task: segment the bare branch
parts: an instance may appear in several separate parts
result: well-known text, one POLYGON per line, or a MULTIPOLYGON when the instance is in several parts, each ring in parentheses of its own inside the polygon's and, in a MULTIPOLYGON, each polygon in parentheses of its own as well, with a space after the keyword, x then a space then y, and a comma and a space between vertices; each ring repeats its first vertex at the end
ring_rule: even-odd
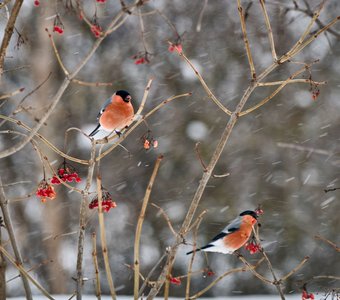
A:
POLYGON ((157 208, 163 216, 166 221, 168 226, 170 230, 176 238, 177 234, 178 235, 176 231, 174 229, 171 223, 171 221, 169 217, 164 210, 164 209, 154 203, 151 203, 151 205, 157 208))
POLYGON ((267 28, 269 41, 271 49, 272 55, 274 62, 278 61, 277 60, 277 55, 276 53, 274 41, 273 34, 269 18, 265 5, 265 1, 264 0, 260 0, 261 7, 263 12, 266 25, 267 28))
POLYGON ((3 100, 14 96, 24 91, 24 88, 20 88, 12 92, 6 94, 0 95, 0 100, 3 100))
POLYGON ((299 265, 294 268, 288 273, 279 280, 280 281, 282 282, 286 280, 300 269, 309 259, 309 258, 307 255, 299 264, 299 265))
POLYGON ((278 142, 277 145, 278 147, 291 149, 299 151, 303 151, 308 152, 312 154, 313 153, 322 155, 331 156, 333 155, 333 153, 327 150, 320 149, 316 149, 311 147, 303 146, 295 144, 290 143, 278 142))
POLYGON ((8 45, 13 34, 14 29, 15 27, 15 23, 20 11, 21 7, 23 3, 23 0, 16 0, 14 4, 4 32, 4 36, 3 36, 1 45, 0 50, 0 78, 3 74, 4 68, 4 62, 8 45))
POLYGON ((139 257, 140 239, 142 228, 146 210, 151 193, 152 188, 160 166, 160 164, 163 158, 161 154, 157 159, 149 182, 145 193, 143 201, 142 206, 137 223, 135 236, 134 249, 134 300, 138 300, 139 286, 140 261, 139 257))
MULTIPOLYGON (((212 282, 206 287, 194 295, 189 298, 190 299, 196 299, 201 296, 213 287, 220 281, 227 276, 228 276, 235 273, 242 272, 249 270, 249 269, 248 265, 247 267, 237 268, 227 271, 221 275, 212 282)), ((250 265, 249 264, 250 268, 255 269, 263 262, 264 258, 262 258, 255 264, 257 265, 250 265)))
POLYGON ((228 115, 230 116, 233 113, 225 107, 224 106, 216 97, 212 92, 206 83, 201 75, 189 59, 187 58, 183 52, 184 51, 178 51, 178 50, 175 46, 175 49, 178 55, 183 58, 190 67, 192 69, 202 85, 208 96, 218 107, 228 115))
POLYGON ((241 5, 241 0, 237 0, 238 6, 238 10, 240 18, 241 28, 242 28, 243 38, 246 50, 248 60, 250 68, 251 76, 252 80, 256 80, 256 73, 253 60, 250 49, 249 42, 247 34, 245 19, 244 12, 243 14, 243 9, 241 5))
POLYGON ((98 300, 102 299, 101 298, 101 291, 100 280, 99 271, 97 253, 96 238, 96 234, 94 231, 92 234, 92 247, 93 249, 92 254, 93 262, 95 270, 95 275, 96 281, 95 279, 96 296, 98 300))
MULTIPOLYGON (((29 274, 22 266, 22 264, 19 264, 5 249, 5 248, 0 245, 0 250, 6 257, 11 263, 22 275, 21 277, 24 278, 28 279, 32 284, 36 286, 38 290, 40 290, 43 294, 43 295, 49 299, 54 300, 54 298, 49 294, 47 290, 46 290, 29 274)), ((30 297, 26 294, 27 299, 33 299, 32 296, 30 297)))
MULTIPOLYGON (((23 262, 19 249, 15 235, 13 226, 8 207, 8 203, 4 190, 2 186, 2 181, 0 176, 0 205, 4 221, 13 250, 15 257, 15 264, 19 268, 19 267, 23 269, 22 266, 23 262)), ((30 278, 25 276, 25 272, 22 272, 18 269, 20 272, 26 296, 26 298, 31 300, 33 299, 30 287, 27 278, 30 278)), ((5 252, 3 252, 0 247, 0 249, 7 258, 12 262, 10 256, 10 258, 6 255, 6 251, 2 248, 5 252)))
POLYGON ((340 252, 340 247, 339 247, 333 242, 325 238, 320 235, 316 235, 314 238, 318 240, 324 241, 325 242, 331 246, 338 252, 340 252))

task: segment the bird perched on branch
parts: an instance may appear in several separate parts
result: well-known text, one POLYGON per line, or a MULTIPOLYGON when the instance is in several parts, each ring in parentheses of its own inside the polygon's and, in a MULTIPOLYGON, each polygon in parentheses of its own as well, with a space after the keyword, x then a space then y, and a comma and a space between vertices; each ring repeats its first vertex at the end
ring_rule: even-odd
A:
POLYGON ((98 124, 96 128, 88 136, 94 136, 99 130, 103 130, 111 132, 114 131, 120 136, 121 130, 129 126, 132 122, 134 115, 134 109, 131 102, 131 95, 127 91, 121 90, 117 90, 111 97, 106 100, 99 113, 97 117, 98 124))
POLYGON ((223 229, 221 233, 220 233, 211 240, 211 242, 201 248, 195 249, 187 253, 187 255, 198 251, 213 252, 217 252, 225 254, 230 254, 242 247, 247 242, 251 235, 253 227, 257 222, 258 214, 254 211, 248 210, 243 212, 235 219, 223 229))

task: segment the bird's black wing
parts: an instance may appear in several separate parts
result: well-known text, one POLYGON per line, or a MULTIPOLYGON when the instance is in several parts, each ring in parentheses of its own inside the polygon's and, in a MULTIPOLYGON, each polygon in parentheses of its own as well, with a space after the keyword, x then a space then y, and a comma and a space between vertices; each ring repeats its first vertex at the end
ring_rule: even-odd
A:
POLYGON ((98 122, 101 115, 102 115, 106 108, 111 102, 112 101, 112 97, 109 97, 104 103, 100 111, 97 116, 97 120, 98 122))

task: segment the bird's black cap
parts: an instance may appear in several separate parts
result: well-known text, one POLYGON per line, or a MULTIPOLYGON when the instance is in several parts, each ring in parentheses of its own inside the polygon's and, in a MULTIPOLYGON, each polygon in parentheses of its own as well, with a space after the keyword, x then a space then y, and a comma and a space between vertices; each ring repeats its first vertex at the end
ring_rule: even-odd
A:
POLYGON ((130 102, 131 98, 130 94, 128 94, 130 93, 124 90, 118 90, 115 94, 121 97, 122 97, 122 99, 126 102, 130 102))
POLYGON ((255 218, 256 219, 258 218, 258 214, 257 216, 256 212, 249 210, 247 210, 245 211, 241 213, 240 212, 240 216, 249 215, 255 218))

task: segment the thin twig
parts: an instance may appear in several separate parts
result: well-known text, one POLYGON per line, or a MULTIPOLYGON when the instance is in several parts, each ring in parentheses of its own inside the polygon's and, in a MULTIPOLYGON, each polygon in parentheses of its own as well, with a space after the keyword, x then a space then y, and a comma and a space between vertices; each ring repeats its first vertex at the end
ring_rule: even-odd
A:
POLYGON ((6 6, 10 1, 11 3, 11 0, 5 0, 1 2, 0 5, 0 9, 1 9, 6 6))
POLYGON ((336 276, 328 275, 320 275, 318 276, 313 276, 313 279, 329 279, 336 280, 340 280, 340 277, 336 276))
MULTIPOLYGON (((24 278, 30 280, 32 284, 36 286, 43 294, 43 295, 49 299, 54 300, 54 298, 49 294, 47 290, 46 290, 29 274, 22 266, 22 264, 17 262, 17 260, 12 257, 5 249, 5 248, 0 245, 0 250, 12 264, 20 273, 22 278, 24 278)), ((33 299, 32 296, 33 295, 26 295, 27 299, 33 299)))
MULTIPOLYGON (((321 34, 326 31, 340 20, 340 16, 338 16, 335 18, 330 22, 314 34, 299 46, 292 54, 295 55, 302 51, 302 50, 312 42, 321 34)), ((280 63, 284 62, 281 59, 280 58, 280 63)))
MULTIPOLYGON (((323 85, 327 84, 327 81, 315 81, 308 79, 293 79, 288 82, 289 84, 298 83, 304 83, 316 85, 323 85)), ((270 86, 279 85, 280 85, 285 82, 283 81, 276 81, 272 82, 259 82, 257 83, 258 87, 270 86)))
MULTIPOLYGON (((262 248, 261 246, 260 251, 263 256, 272 275, 274 280, 273 283, 278 291, 279 294, 282 300, 285 300, 285 297, 281 286, 282 282, 279 280, 278 280, 273 268, 272 264, 267 255, 263 247, 262 248)), ((253 227, 253 233, 255 237, 257 243, 260 244, 259 230, 259 226, 257 226, 256 229, 253 227)))
MULTIPOLYGON (((189 263, 187 274, 187 281, 185 295, 185 299, 189 299, 190 295, 190 284, 192 272, 192 268, 196 251, 195 251, 194 251, 191 257, 191 259, 189 263)), ((197 240, 198 230, 200 225, 203 218, 200 218, 196 224, 193 231, 193 249, 195 250, 197 245, 197 240)))
POLYGON ((340 189, 340 187, 334 187, 336 188, 332 188, 324 189, 325 194, 326 193, 338 190, 340 189))
MULTIPOLYGON (((3 218, 12 247, 15 257, 15 263, 18 267, 22 267, 23 262, 19 249, 16 239, 13 226, 8 207, 8 203, 4 190, 2 186, 2 181, 0 176, 0 205, 2 213, 3 218)), ((20 272, 26 296, 27 299, 32 300, 32 295, 30 287, 27 278, 24 274, 23 272, 20 272)), ((5 253, 4 254, 7 256, 5 253)))
POLYGON ((14 96, 24 91, 26 89, 24 88, 20 88, 12 92, 6 94, 0 95, 0 100, 3 100, 14 96))
POLYGON ((5 58, 7 49, 14 31, 16 21, 23 3, 23 0, 16 0, 12 8, 11 13, 5 28, 0 49, 0 77, 3 75, 4 63, 5 58))
POLYGON ((303 42, 309 33, 312 27, 316 20, 319 16, 321 11, 323 8, 325 1, 322 1, 321 6, 320 4, 319 8, 314 14, 309 24, 306 28, 304 32, 299 39, 284 56, 280 58, 280 62, 283 57, 289 57, 303 42))
POLYGON ((114 83, 112 82, 106 82, 108 83, 102 82, 88 82, 80 80, 74 78, 74 79, 70 80, 74 83, 78 84, 82 86, 90 86, 94 87, 107 86, 113 86, 114 83))
POLYGON ((264 0, 260 0, 260 2, 264 17, 267 29, 269 42, 270 44, 272 55, 274 62, 278 61, 277 60, 277 56, 275 48, 274 37, 273 39, 273 34, 269 18, 265 5, 265 1, 264 0))
POLYGON ((147 47, 145 37, 145 29, 143 19, 143 15, 142 17, 140 8, 138 8, 139 14, 140 29, 141 33, 141 37, 143 46, 145 53, 149 53, 147 47))
POLYGON ((297 76, 304 72, 306 69, 306 67, 305 67, 301 69, 292 74, 291 76, 284 81, 283 82, 277 89, 268 96, 262 100, 257 104, 250 108, 243 111, 239 113, 239 116, 243 116, 252 112, 265 104, 269 101, 277 94, 293 79, 297 76))
POLYGON ((150 279, 153 274, 162 262, 166 256, 168 254, 165 252, 156 263, 150 271, 146 278, 144 280, 143 285, 142 285, 138 294, 138 297, 141 297, 143 293, 145 288, 149 282, 150 279))
POLYGON ((50 78, 52 74, 52 72, 49 72, 49 73, 45 79, 35 87, 27 94, 21 99, 18 105, 18 106, 22 105, 25 100, 32 95, 44 85, 50 78))
POLYGON ((202 31, 201 30, 202 21, 205 10, 207 6, 208 0, 204 0, 204 3, 199 15, 198 21, 196 27, 196 31, 198 32, 202 31))
MULTIPOLYGON (((32 272, 32 271, 37 269, 51 262, 53 262, 52 260, 50 261, 46 260, 32 267, 25 271, 28 272, 32 272)), ((14 276, 11 278, 7 280, 6 279, 6 284, 8 284, 8 283, 21 277, 20 273, 19 275, 14 276)))
POLYGON ((288 273, 279 280, 281 282, 285 281, 286 280, 295 273, 308 261, 309 257, 307 255, 299 264, 288 273))
POLYGON ((185 233, 186 235, 186 233, 191 231, 194 227, 195 228, 198 223, 201 222, 201 221, 206 213, 207 213, 207 210, 203 210, 196 219, 187 230, 185 233))
POLYGON ((204 163, 199 151, 199 148, 200 142, 197 142, 195 145, 195 150, 198 158, 200 162, 204 172, 205 172, 207 168, 206 167, 205 163, 204 163))
POLYGON ((340 252, 340 247, 339 247, 333 242, 327 239, 320 235, 316 235, 314 238, 325 242, 331 246, 338 252, 340 252))
POLYGON ((67 77, 71 74, 69 72, 63 63, 58 50, 55 44, 54 40, 52 36, 47 28, 45 28, 45 30, 47 33, 53 49, 57 60, 66 77, 67 77))
POLYGON ((200 82, 207 94, 210 99, 224 112, 229 116, 233 113, 225 107, 216 97, 212 92, 204 80, 202 76, 195 67, 192 63, 183 52, 184 51, 179 52, 176 46, 175 49, 178 55, 184 59, 185 61, 190 67, 194 72, 196 76, 200 82))
POLYGON ((256 277, 262 281, 269 284, 273 285, 273 282, 270 280, 266 278, 256 271, 254 269, 251 264, 247 261, 245 259, 242 255, 239 255, 238 258, 247 266, 248 270, 252 272, 255 277, 256 277))
POLYGON ((251 76, 252 80, 256 80, 256 73, 253 60, 250 49, 249 42, 247 34, 245 19, 244 12, 243 14, 243 9, 241 5, 241 1, 239 0, 237 0, 238 5, 238 9, 240 20, 243 36, 243 40, 245 45, 248 61, 250 68, 251 76))
POLYGON ((97 183, 98 205, 98 216, 100 233, 100 237, 102 249, 106 274, 109 286, 111 297, 114 300, 116 299, 116 292, 114 286, 108 255, 108 250, 106 237, 106 233, 104 220, 104 216, 102 206, 102 189, 101 178, 98 172, 97 177, 97 183))
POLYGON ((96 296, 98 300, 102 299, 101 298, 101 292, 100 279, 98 263, 97 254, 96 238, 96 234, 94 231, 92 234, 92 255, 95 272, 95 282, 96 296))
POLYGON ((164 210, 164 209, 154 203, 151 203, 151 205, 157 208, 163 216, 166 221, 168 226, 170 230, 176 238, 177 235, 177 233, 174 229, 171 223, 171 221, 169 217, 164 210))
POLYGON ((151 193, 152 188, 160 166, 161 160, 162 162, 163 157, 161 154, 157 159, 150 179, 146 190, 142 204, 141 210, 138 219, 136 229, 134 245, 134 300, 138 300, 139 286, 140 261, 139 254, 141 232, 146 210, 151 193))
MULTIPOLYGON (((227 271, 221 275, 212 282, 206 287, 189 298, 187 299, 196 299, 201 296, 213 287, 220 281, 227 276, 235 273, 248 271, 249 269, 248 265, 247 267, 237 268, 227 271)), ((255 269, 263 262, 264 258, 262 258, 255 264, 257 265, 249 266, 253 269, 255 269)))
POLYGON ((176 37, 177 40, 178 38, 179 40, 180 36, 176 28, 172 22, 170 21, 168 17, 159 10, 156 9, 156 11, 166 22, 173 31, 176 37))
POLYGON ((86 183, 82 196, 80 207, 79 220, 79 232, 78 241, 76 271, 77 275, 76 279, 77 283, 76 288, 77 300, 82 300, 83 275, 83 271, 82 266, 83 261, 84 245, 85 234, 86 222, 86 205, 88 201, 89 190, 92 182, 95 165, 95 159, 96 149, 95 144, 96 143, 92 142, 91 147, 91 154, 89 163, 87 176, 86 183))
POLYGON ((310 147, 303 146, 290 143, 288 143, 278 142, 277 145, 278 147, 291 149, 301 151, 305 151, 311 153, 319 154, 322 155, 331 156, 334 154, 328 150, 318 149, 310 147))
POLYGON ((140 105, 135 115, 139 116, 142 112, 144 108, 148 95, 150 90, 153 79, 154 78, 150 78, 148 82, 144 91, 143 97, 140 105))
MULTIPOLYGON (((87 165, 90 163, 86 160, 79 159, 68 155, 60 150, 56 147, 48 140, 40 134, 36 133, 33 135, 37 137, 42 141, 52 150, 61 156, 71 161, 76 162, 80 164, 87 165)), ((0 118, 15 124, 20 127, 32 133, 33 129, 21 121, 15 119, 10 117, 5 116, 0 114, 0 118)), ((29 135, 26 135, 28 140, 29 135)))

